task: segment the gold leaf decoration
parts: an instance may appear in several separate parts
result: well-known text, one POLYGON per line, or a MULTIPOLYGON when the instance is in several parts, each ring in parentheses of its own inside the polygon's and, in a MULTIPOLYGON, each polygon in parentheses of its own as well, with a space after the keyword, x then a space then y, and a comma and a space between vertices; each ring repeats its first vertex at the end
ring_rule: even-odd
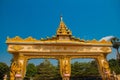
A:
POLYGON ((10 38, 8 36, 6 42, 10 42, 13 41, 11 42, 18 41, 23 41, 23 39, 18 36, 17 36, 13 38, 10 38))
POLYGON ((23 47, 19 45, 15 45, 10 48, 16 50, 14 51, 19 51, 19 50, 23 49, 23 47))
POLYGON ((31 42, 29 41, 34 42, 39 40, 35 40, 37 39, 31 37, 31 36, 25 39, 20 38, 22 37, 17 36, 13 38, 11 38, 7 37, 6 43, 13 42, 31 42))
POLYGON ((93 43, 97 43, 99 42, 95 39, 94 38, 93 40, 89 42, 93 43))
POLYGON ((63 21, 61 19, 59 26, 58 30, 57 28, 57 33, 55 34, 60 35, 64 35, 71 36, 72 34, 72 33, 67 27, 63 21))
POLYGON ((39 45, 35 46, 32 46, 33 49, 38 49, 39 51, 42 47, 39 45))
POLYGON ((38 41, 34 38, 32 38, 31 36, 25 39, 23 40, 28 41, 38 41))
POLYGON ((103 48, 99 49, 105 52, 106 52, 110 49, 107 47, 101 47, 103 48))
MULTIPOLYGON (((17 36, 13 38, 11 38, 7 37, 6 43, 17 42, 34 42, 47 41, 56 41, 58 37, 59 36, 55 36, 51 38, 47 37, 47 39, 45 39, 41 38, 40 40, 36 40, 36 39, 31 37, 31 36, 27 38, 23 39, 21 37, 17 36)), ((97 39, 89 40, 85 41, 85 40, 77 38, 76 38, 73 36, 71 36, 70 40, 76 42, 76 41, 79 42, 89 43, 96 44, 107 44, 112 45, 112 43, 104 40, 100 41, 95 40, 97 39)))
POLYGON ((103 40, 99 42, 103 43, 107 43, 111 44, 111 42, 109 41, 103 40))
POLYGON ((100 43, 95 39, 91 40, 87 40, 86 43, 100 43))
POLYGON ((99 42, 105 43, 108 41, 105 40, 103 40, 99 42))
POLYGON ((90 43, 97 44, 107 44, 112 45, 112 43, 104 40, 100 41, 98 41, 95 39, 91 40, 92 41, 88 40, 87 39, 86 43, 90 43))

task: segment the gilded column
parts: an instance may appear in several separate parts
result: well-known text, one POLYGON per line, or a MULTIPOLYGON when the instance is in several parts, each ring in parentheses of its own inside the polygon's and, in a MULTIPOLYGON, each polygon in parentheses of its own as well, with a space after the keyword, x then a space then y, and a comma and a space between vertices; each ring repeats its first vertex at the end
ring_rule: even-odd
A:
POLYGON ((22 78, 24 78, 26 73, 26 68, 27 60, 25 56, 21 53, 20 55, 19 53, 19 57, 18 60, 21 65, 21 74, 22 78))
POLYGON ((15 78, 16 74, 20 74, 21 72, 21 64, 18 60, 19 55, 17 54, 19 53, 15 53, 13 56, 13 60, 10 67, 11 71, 10 69, 10 80, 15 80, 15 78))
POLYGON ((106 56, 104 55, 102 55, 98 57, 97 61, 98 61, 100 73, 103 79, 104 80, 110 80, 110 73, 111 75, 109 65, 107 59, 106 61, 106 56))
POLYGON ((26 71, 26 61, 25 56, 19 53, 17 53, 13 55, 14 57, 13 56, 13 61, 11 65, 10 76, 10 80, 14 80, 18 77, 20 77, 22 80, 24 78, 26 71))
POLYGON ((60 65, 60 71, 62 78, 62 80, 70 80, 71 71, 71 67, 70 58, 66 57, 63 57, 59 59, 60 65))

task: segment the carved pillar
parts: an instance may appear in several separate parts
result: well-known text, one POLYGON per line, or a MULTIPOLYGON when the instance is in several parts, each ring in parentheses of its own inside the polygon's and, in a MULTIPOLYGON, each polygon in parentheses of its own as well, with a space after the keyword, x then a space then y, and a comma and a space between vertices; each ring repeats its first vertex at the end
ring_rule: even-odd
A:
POLYGON ((20 67, 21 67, 19 62, 18 59, 18 55, 19 57, 18 53, 14 53, 13 56, 13 61, 12 61, 10 69, 11 69, 10 72, 10 80, 15 80, 15 76, 16 74, 21 72, 20 67))
POLYGON ((13 56, 13 61, 11 65, 10 78, 10 80, 15 80, 15 77, 18 76, 22 78, 23 79, 25 75, 26 65, 26 60, 24 56, 25 55, 23 55, 19 53, 15 53, 13 56))
POLYGON ((10 68, 10 80, 15 80, 15 75, 17 71, 17 61, 18 55, 17 54, 19 53, 14 53, 13 56, 12 62, 10 68))
POLYGON ((26 68, 27 60, 25 56, 23 54, 19 54, 19 56, 18 60, 21 64, 21 72, 22 78, 24 78, 26 73, 26 68))
POLYGON ((66 57, 63 57, 59 59, 60 68, 60 72, 62 77, 62 80, 70 80, 71 71, 71 67, 70 58, 66 57))
POLYGON ((99 66, 99 70, 101 75, 103 79, 104 80, 110 80, 110 70, 108 62, 106 59, 106 56, 104 55, 100 55, 97 59, 99 66))
POLYGON ((102 66, 100 62, 101 61, 100 58, 97 58, 96 61, 98 62, 98 66, 99 72, 101 76, 103 80, 106 80, 104 79, 103 79, 104 77, 103 71, 102 70, 102 66))

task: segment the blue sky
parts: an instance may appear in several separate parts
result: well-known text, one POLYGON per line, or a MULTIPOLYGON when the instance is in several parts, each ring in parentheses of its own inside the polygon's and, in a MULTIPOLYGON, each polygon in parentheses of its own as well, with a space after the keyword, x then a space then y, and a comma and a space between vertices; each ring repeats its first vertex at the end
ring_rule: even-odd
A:
MULTIPOLYGON (((68 27, 72 31, 73 35, 82 39, 88 40, 95 39, 99 40, 100 39, 105 36, 107 36, 112 35, 120 38, 120 0, 0 0, 0 62, 5 62, 9 64, 12 57, 12 55, 7 52, 7 45, 5 44, 6 38, 7 36, 12 37, 19 36, 23 38, 25 38, 29 36, 31 36, 37 39, 44 38, 47 36, 52 37, 50 36, 55 35, 57 29, 60 21, 60 15, 62 15, 64 21, 68 27)), ((115 56, 114 51, 110 56, 109 54, 109 58, 113 58, 115 56)))

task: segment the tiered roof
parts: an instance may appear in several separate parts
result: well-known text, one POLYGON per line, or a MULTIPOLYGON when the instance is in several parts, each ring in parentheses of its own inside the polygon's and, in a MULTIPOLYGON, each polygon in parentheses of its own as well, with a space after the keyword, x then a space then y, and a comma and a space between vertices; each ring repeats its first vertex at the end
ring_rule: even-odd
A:
POLYGON ((56 35, 58 36, 62 35, 60 36, 64 35, 67 36, 71 36, 72 34, 72 33, 67 27, 63 21, 62 16, 60 22, 56 35))
POLYGON ((58 28, 56 32, 56 35, 51 37, 48 37, 44 39, 45 38, 42 38, 39 40, 36 39, 31 37, 31 36, 27 38, 23 39, 21 37, 17 36, 13 38, 11 38, 7 37, 6 43, 15 43, 13 42, 17 43, 15 42, 23 43, 21 42, 28 43, 34 43, 32 42, 36 43, 40 43, 44 41, 45 42, 57 42, 55 41, 60 42, 64 42, 62 41, 67 42, 74 43, 79 43, 79 42, 83 44, 88 44, 86 43, 90 44, 88 43, 92 44, 90 43, 95 44, 111 44, 111 42, 108 42, 104 40, 100 41, 94 40, 96 39, 91 40, 87 41, 89 40, 86 41, 82 39, 74 37, 73 35, 72 37, 72 33, 68 28, 63 21, 62 16, 60 19, 60 23, 58 28), (58 37, 66 38, 64 37, 67 37, 67 39, 62 39, 62 40, 58 37))

